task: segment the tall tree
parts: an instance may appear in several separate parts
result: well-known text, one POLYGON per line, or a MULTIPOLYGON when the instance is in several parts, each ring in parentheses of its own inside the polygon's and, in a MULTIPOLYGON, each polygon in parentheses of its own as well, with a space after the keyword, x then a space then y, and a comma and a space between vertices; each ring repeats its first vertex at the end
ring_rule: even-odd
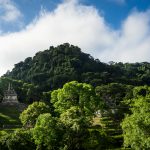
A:
POLYGON ((55 108, 56 112, 60 113, 60 114, 64 112, 68 109, 69 109, 73 106, 78 106, 82 115, 88 116, 92 116, 99 107, 101 103, 100 99, 99 98, 96 94, 94 89, 91 85, 84 83, 79 83, 76 81, 71 81, 73 82, 66 83, 63 87, 62 89, 54 90, 51 95, 51 101, 53 104, 55 108))
POLYGON ((126 147, 130 147, 137 150, 141 149, 146 150, 150 149, 150 95, 146 95, 145 97, 143 96, 138 96, 137 98, 133 99, 131 105, 129 106, 133 107, 131 109, 131 115, 127 115, 124 120, 123 119, 122 125, 124 140, 124 146, 126 147))

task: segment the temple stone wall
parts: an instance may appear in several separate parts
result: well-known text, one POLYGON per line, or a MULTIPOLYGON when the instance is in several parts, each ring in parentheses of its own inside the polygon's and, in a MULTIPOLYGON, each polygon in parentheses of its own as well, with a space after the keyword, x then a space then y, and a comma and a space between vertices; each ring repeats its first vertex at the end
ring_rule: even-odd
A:
POLYGON ((14 103, 19 103, 18 100, 17 95, 11 84, 9 84, 8 88, 4 93, 4 97, 2 103, 11 103, 9 104, 14 103))

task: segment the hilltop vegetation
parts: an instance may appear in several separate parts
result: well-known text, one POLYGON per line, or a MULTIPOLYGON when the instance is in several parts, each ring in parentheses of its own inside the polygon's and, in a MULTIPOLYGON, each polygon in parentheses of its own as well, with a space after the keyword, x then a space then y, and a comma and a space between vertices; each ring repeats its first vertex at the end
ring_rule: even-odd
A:
MULTIPOLYGON (((8 83, 12 83, 14 88, 18 95, 19 102, 30 104, 27 109, 22 112, 19 120, 19 114, 17 114, 17 120, 22 123, 23 129, 17 130, 12 133, 5 135, 0 138, 0 148, 7 149, 11 148, 12 150, 23 149, 28 149, 51 150, 74 150, 81 149, 89 150, 112 149, 123 147, 135 149, 150 149, 149 131, 150 121, 149 119, 150 103, 149 99, 150 95, 150 63, 146 62, 138 63, 130 63, 114 62, 104 63, 99 60, 94 58, 88 54, 82 52, 81 49, 76 46, 67 43, 54 47, 52 46, 47 50, 37 53, 33 58, 29 57, 15 65, 12 71, 7 72, 4 76, 0 78, 0 101, 3 97, 3 92, 7 87, 8 83)), ((7 111, 7 115, 10 116, 11 111, 7 111)), ((0 113, 3 118, 4 111, 0 113)))
POLYGON ((120 62, 118 63, 113 62, 109 62, 109 64, 104 63, 97 59, 95 59, 90 55, 82 52, 80 48, 67 43, 56 47, 52 46, 47 50, 36 53, 33 58, 29 57, 15 65, 15 66, 11 72, 7 72, 4 76, 6 77, 10 77, 14 79, 21 80, 28 83, 32 83, 39 86, 42 91, 47 91, 55 89, 62 87, 64 83, 74 80, 76 80, 80 82, 89 83, 94 86, 111 83, 113 82, 134 85, 150 85, 150 63, 146 62, 138 63, 126 63, 124 64, 120 62))
POLYGON ((12 71, 8 71, 0 80, 0 99, 2 100, 3 96, 3 92, 7 87, 8 83, 11 82, 17 92, 18 96, 20 102, 29 103, 43 99, 49 102, 48 97, 50 93, 49 91, 60 88, 67 82, 75 80, 79 82, 85 83, 89 83, 95 87, 99 86, 103 86, 103 88, 108 85, 114 83, 122 84, 122 88, 125 85, 137 86, 146 85, 150 85, 150 63, 146 62, 138 63, 123 63, 121 62, 117 63, 113 62, 109 62, 109 64, 104 63, 97 59, 95 59, 91 56, 89 54, 83 53, 79 47, 75 46, 66 43, 55 47, 51 46, 48 50, 46 50, 36 53, 33 58, 29 57, 22 61, 16 64, 12 71))
POLYGON ((29 57, 24 60, 16 64, 11 72, 9 70, 0 80, 0 100, 3 96, 3 90, 5 90, 8 82, 13 82, 13 85, 19 96, 19 101, 27 103, 31 103, 38 100, 43 99, 47 99, 48 92, 62 87, 67 82, 75 80, 79 82, 85 83, 89 83, 95 87, 105 85, 112 83, 118 83, 124 85, 140 86, 143 85, 150 85, 150 63, 146 62, 138 63, 127 63, 117 62, 119 63, 111 62, 107 63, 109 64, 104 63, 97 59, 95 59, 90 55, 82 52, 80 48, 76 46, 71 45, 67 43, 55 47, 51 46, 48 50, 46 50, 36 53, 34 57, 29 57))

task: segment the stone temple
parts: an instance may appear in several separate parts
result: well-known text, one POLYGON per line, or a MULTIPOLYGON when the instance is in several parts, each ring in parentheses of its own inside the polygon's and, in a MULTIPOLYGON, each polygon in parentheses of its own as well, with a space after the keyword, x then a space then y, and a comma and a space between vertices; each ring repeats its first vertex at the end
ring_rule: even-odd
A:
POLYGON ((9 82, 8 88, 4 93, 4 97, 2 103, 9 103, 10 104, 19 103, 17 97, 17 95, 11 84, 9 82))

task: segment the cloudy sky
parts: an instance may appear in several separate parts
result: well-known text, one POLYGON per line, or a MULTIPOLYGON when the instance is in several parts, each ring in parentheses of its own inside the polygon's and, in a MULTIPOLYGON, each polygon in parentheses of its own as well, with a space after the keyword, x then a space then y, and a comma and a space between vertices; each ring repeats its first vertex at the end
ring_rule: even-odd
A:
POLYGON ((114 61, 117 62, 135 62, 150 61, 150 0, 0 0, 0 75, 4 74, 8 69, 12 69, 14 64, 25 59, 26 57, 33 56, 36 52, 47 49, 52 45, 56 46, 60 44, 68 42, 75 45, 79 46, 84 52, 88 53, 104 62, 114 61))

